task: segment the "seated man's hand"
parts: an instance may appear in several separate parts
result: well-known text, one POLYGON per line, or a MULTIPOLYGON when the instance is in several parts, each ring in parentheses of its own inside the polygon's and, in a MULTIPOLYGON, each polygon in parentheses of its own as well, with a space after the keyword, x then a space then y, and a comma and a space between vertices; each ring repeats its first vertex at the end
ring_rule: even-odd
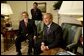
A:
POLYGON ((34 36, 33 38, 35 41, 36 37, 36 36, 34 36))
POLYGON ((49 50, 48 46, 45 46, 46 50, 49 50))
POLYGON ((41 51, 45 51, 45 46, 41 45, 41 51))
POLYGON ((43 41, 41 44, 41 51, 44 51, 45 49, 45 43, 43 41))
POLYGON ((48 46, 41 46, 41 51, 45 51, 49 50, 48 46))
POLYGON ((48 46, 45 46, 44 43, 41 43, 41 51, 44 51, 49 50, 48 46))

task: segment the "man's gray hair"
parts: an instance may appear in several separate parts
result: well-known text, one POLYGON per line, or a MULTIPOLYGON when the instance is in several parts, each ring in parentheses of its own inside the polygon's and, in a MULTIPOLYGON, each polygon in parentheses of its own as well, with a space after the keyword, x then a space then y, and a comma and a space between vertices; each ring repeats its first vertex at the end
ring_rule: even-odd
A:
POLYGON ((51 20, 52 18, 53 20, 53 17, 51 13, 46 13, 43 15, 49 15, 51 20))

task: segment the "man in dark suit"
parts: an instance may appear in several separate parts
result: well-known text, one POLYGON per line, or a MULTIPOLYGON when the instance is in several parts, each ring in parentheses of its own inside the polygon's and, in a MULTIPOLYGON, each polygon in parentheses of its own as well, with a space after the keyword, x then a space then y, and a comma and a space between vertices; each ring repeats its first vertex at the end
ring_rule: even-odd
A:
POLYGON ((62 47, 62 39, 63 41, 62 34, 62 28, 57 24, 51 21, 53 20, 52 14, 48 13, 47 13, 43 15, 43 24, 44 22, 43 34, 42 41, 37 44, 36 47, 38 48, 34 48, 37 50, 37 54, 40 54, 41 50, 43 53, 43 51, 48 50, 52 48, 58 47, 62 47))
POLYGON ((18 37, 17 37, 15 42, 16 50, 18 53, 18 55, 21 55, 21 49, 20 51, 21 47, 21 42, 26 40, 27 39, 29 40, 28 44, 29 42, 29 48, 28 46, 29 50, 28 48, 28 54, 31 54, 33 46, 34 46, 34 39, 36 36, 36 31, 37 31, 36 27, 34 23, 31 19, 28 18, 28 13, 26 12, 22 12, 23 20, 20 21, 19 26, 19 30, 18 37))
POLYGON ((61 44, 62 46, 62 42, 61 42, 63 38, 62 37, 62 28, 57 24, 51 21, 53 20, 52 14, 48 13, 46 13, 45 15, 44 13, 43 20, 44 24, 44 28, 43 32, 44 30, 44 35, 41 45, 41 50, 43 51, 53 48, 58 47, 62 47, 61 44))

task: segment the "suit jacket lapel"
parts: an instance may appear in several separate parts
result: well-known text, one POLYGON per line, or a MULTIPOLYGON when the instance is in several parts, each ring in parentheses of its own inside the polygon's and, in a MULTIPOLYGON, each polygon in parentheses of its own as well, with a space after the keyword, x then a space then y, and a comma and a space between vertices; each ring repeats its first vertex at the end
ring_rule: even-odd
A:
POLYGON ((52 24, 50 26, 49 33, 51 33, 53 29, 53 21, 52 24))
MULTIPOLYGON (((44 25, 44 31, 45 33, 43 34, 47 35, 47 27, 48 26, 44 25)), ((49 34, 50 34, 53 28, 51 23, 50 27, 48 35, 49 34)))
POLYGON ((27 26, 25 24, 24 19, 22 23, 23 26, 21 27, 23 27, 26 32, 27 30, 27 26))

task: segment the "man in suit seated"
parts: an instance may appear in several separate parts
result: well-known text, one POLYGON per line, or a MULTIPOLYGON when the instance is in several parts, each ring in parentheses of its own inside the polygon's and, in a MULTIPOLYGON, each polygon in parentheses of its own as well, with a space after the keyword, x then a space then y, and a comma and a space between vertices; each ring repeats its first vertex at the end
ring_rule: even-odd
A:
POLYGON ((62 40, 63 42, 62 32, 62 28, 57 24, 53 22, 53 17, 51 13, 47 13, 43 15, 43 21, 44 25, 43 30, 43 34, 42 41, 36 45, 38 47, 36 49, 38 50, 36 52, 39 54, 42 50, 42 52, 48 50, 52 48, 61 47, 63 46, 62 42, 63 44, 62 40))
POLYGON ((29 49, 28 50, 28 54, 31 54, 33 46, 34 46, 34 39, 36 36, 36 32, 37 30, 35 25, 33 21, 34 20, 29 19, 28 17, 28 13, 26 12, 22 12, 23 20, 20 21, 19 26, 19 30, 18 37, 16 39, 15 43, 16 49, 16 51, 18 55, 21 55, 21 49, 20 51, 21 47, 21 42, 26 40, 27 39, 29 40, 28 44, 29 42, 28 46, 29 45, 28 47, 29 49))

